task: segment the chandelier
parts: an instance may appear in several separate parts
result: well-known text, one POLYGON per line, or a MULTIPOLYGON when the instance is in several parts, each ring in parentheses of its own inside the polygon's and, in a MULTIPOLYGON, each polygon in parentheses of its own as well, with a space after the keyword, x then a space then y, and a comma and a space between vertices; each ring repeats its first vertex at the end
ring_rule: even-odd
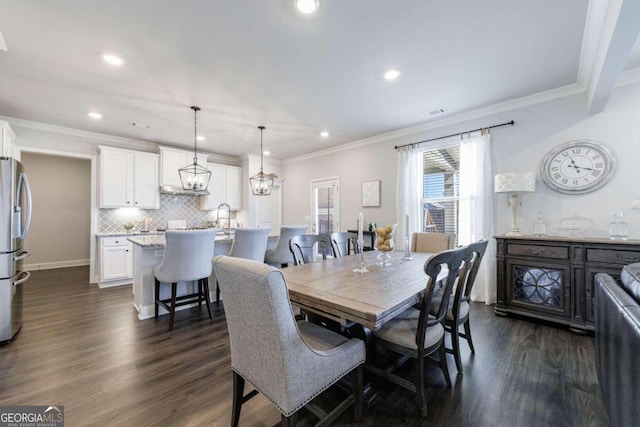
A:
POLYGON ((185 166, 178 170, 183 189, 195 192, 201 192, 204 194, 208 194, 207 190, 211 175, 211 171, 197 163, 197 113, 201 109, 195 105, 190 107, 194 112, 194 154, 193 163, 185 166))
POLYGON ((264 126, 257 126, 260 130, 260 171, 255 175, 249 178, 251 188, 253 195, 260 196, 270 196, 273 187, 275 175, 271 174, 265 174, 263 171, 263 132, 265 128, 264 126))

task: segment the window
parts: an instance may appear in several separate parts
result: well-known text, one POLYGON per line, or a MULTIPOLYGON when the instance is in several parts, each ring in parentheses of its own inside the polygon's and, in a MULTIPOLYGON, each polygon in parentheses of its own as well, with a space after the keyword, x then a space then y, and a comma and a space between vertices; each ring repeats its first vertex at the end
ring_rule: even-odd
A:
POLYGON ((422 161, 422 232, 431 232, 447 233, 456 235, 456 245, 457 243, 459 207, 459 179, 460 145, 436 149, 423 152, 422 161))

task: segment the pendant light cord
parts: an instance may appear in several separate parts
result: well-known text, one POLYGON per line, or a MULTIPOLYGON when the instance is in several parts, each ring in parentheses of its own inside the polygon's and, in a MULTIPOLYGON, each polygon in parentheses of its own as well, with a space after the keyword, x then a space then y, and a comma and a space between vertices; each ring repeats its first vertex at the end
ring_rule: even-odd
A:
POLYGON ((191 108, 194 112, 194 156, 193 160, 195 165, 197 162, 197 113, 200 109, 200 108, 196 106, 192 106, 191 108))
POLYGON ((261 134, 261 149, 260 153, 261 157, 261 164, 260 173, 263 174, 263 130, 266 128, 263 126, 259 126, 259 127, 261 134))

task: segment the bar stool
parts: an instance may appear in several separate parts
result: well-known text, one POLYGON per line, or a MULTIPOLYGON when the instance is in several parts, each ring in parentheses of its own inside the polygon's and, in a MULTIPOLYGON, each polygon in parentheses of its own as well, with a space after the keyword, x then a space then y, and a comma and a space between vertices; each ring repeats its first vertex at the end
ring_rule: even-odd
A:
POLYGON ((169 332, 173 329, 176 307, 196 303, 200 308, 202 301, 206 303, 209 317, 212 318, 209 296, 209 290, 208 279, 212 272, 211 260, 213 255, 216 233, 215 228, 205 230, 167 230, 165 234, 166 242, 165 250, 161 263, 154 267, 155 285, 155 316, 157 320, 159 313, 159 306, 163 306, 169 313, 169 332), (178 282, 188 282, 197 280, 197 291, 183 295, 177 296, 178 282), (171 298, 160 298, 160 283, 171 284, 171 298))

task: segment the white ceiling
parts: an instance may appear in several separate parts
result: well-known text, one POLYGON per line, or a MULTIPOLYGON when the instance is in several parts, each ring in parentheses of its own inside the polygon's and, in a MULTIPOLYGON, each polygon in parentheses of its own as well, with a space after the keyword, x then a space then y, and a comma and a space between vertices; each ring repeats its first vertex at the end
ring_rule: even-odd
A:
POLYGON ((438 119, 577 83, 589 5, 587 0, 494 0, 486 3, 475 0, 440 1, 432 0, 322 0, 318 14, 308 17, 293 11, 291 0, 146 0, 124 1, 51 0, 0 0, 0 30, 9 50, 0 52, 0 116, 173 145, 193 147, 193 114, 189 106, 200 105, 199 132, 208 138, 198 146, 209 152, 230 155, 259 152, 259 125, 265 125, 264 144, 275 158, 285 159, 434 120, 424 113, 443 107, 448 111, 438 119), (101 61, 103 52, 118 52, 127 62, 122 68, 114 68, 101 61), (402 74, 394 83, 381 78, 388 67, 400 67, 402 74), (105 114, 101 121, 89 120, 87 112, 95 110, 105 114), (151 125, 150 129, 130 126, 131 121, 151 125), (332 133, 328 140, 318 136, 323 129, 332 133))

